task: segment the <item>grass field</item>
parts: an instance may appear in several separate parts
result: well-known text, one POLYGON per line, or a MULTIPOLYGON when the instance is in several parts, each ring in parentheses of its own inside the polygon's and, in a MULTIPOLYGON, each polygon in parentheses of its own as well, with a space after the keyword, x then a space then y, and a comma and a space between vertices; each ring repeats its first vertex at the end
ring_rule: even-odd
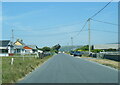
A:
POLYGON ((83 56, 79 58, 83 58, 87 60, 99 63, 113 68, 120 70, 120 62, 112 60, 106 59, 101 59, 103 58, 100 59, 91 57, 83 56))
POLYGON ((119 62, 120 64, 120 62, 112 60, 104 59, 86 59, 88 60, 96 62, 104 65, 109 66, 116 69, 120 70, 119 62))
POLYGON ((0 56, 0 85, 2 84, 2 58, 0 56))
POLYGON ((42 59, 37 58, 33 57, 25 57, 24 59, 21 57, 2 57, 2 83, 13 83, 24 77, 24 76, 30 72, 31 72, 37 67, 43 63, 45 61, 51 57, 52 56, 49 56, 45 57, 42 59), (11 58, 14 58, 14 62, 12 66, 11 64, 11 58))

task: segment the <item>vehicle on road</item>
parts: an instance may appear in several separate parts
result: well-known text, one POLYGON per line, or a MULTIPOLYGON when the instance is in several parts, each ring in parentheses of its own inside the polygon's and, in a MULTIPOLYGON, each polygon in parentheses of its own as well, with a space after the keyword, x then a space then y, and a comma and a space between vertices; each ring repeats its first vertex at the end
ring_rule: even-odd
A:
POLYGON ((81 57, 82 56, 82 52, 78 51, 75 51, 73 55, 76 56, 80 56, 81 57))
POLYGON ((74 51, 70 51, 70 55, 74 55, 74 51))
POLYGON ((51 52, 44 52, 44 54, 43 52, 44 56, 50 56, 51 54, 51 52))

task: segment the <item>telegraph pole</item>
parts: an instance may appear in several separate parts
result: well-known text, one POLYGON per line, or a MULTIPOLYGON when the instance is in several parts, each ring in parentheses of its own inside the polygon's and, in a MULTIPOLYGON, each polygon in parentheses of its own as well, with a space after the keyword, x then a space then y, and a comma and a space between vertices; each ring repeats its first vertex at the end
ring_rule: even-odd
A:
POLYGON ((12 34, 11 39, 12 37, 11 41, 11 45, 12 45, 10 53, 13 53, 14 47, 13 49, 14 37, 14 30, 12 28, 12 34))
POLYGON ((89 48, 89 56, 91 52, 91 38, 90 25, 90 21, 91 19, 89 17, 88 22, 88 36, 89 48))
POLYGON ((14 30, 12 28, 12 46, 14 42, 14 30))
POLYGON ((67 51, 69 51, 69 43, 67 43, 67 51))
POLYGON ((71 41, 72 49, 73 51, 73 37, 71 37, 71 41))

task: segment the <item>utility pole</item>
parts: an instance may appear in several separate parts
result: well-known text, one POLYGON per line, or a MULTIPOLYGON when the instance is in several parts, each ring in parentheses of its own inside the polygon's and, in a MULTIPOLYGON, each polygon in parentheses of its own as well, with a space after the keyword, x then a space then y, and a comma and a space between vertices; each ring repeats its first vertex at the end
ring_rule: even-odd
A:
POLYGON ((67 53, 69 50, 69 43, 67 43, 67 53))
POLYGON ((90 25, 90 21, 91 19, 89 17, 88 22, 88 36, 89 48, 89 56, 91 52, 91 38, 90 25))
POLYGON ((14 30, 12 28, 11 32, 12 30, 11 42, 11 46, 10 53, 13 53, 14 51, 13 45, 14 43, 14 30))
POLYGON ((73 51, 73 37, 71 37, 71 41, 72 49, 73 51))
POLYGON ((14 38, 14 30, 12 28, 12 44, 13 46, 14 38))

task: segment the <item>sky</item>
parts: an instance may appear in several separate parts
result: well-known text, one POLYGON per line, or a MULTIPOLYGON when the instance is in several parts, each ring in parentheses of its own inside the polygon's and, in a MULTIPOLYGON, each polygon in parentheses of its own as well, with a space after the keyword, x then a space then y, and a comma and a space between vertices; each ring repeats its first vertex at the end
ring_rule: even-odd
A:
MULTIPOLYGON (((7 2, 109 2, 111 0, 2 0, 0 1, 7 2)), ((119 0, 112 0, 112 2, 119 2, 119 0)))
MULTIPOLYGON (((49 46, 53 46, 57 44, 59 44, 63 46, 67 45, 71 45, 71 37, 73 37, 73 44, 76 45, 84 45, 88 44, 88 23, 86 26, 83 31, 79 33, 79 32, 83 26, 87 19, 93 15, 108 3, 109 2, 3 2, 2 5, 2 39, 6 40, 11 39, 11 30, 14 29, 14 41, 17 39, 23 39, 24 43, 28 44, 29 45, 36 45, 39 47, 49 46)), ((118 26, 98 22, 91 20, 91 27, 90 25, 91 31, 91 44, 97 44, 116 43, 118 40, 118 26)), ((102 21, 107 22, 118 24, 118 3, 116 2, 112 2, 112 3, 96 16, 93 19, 102 21)))

